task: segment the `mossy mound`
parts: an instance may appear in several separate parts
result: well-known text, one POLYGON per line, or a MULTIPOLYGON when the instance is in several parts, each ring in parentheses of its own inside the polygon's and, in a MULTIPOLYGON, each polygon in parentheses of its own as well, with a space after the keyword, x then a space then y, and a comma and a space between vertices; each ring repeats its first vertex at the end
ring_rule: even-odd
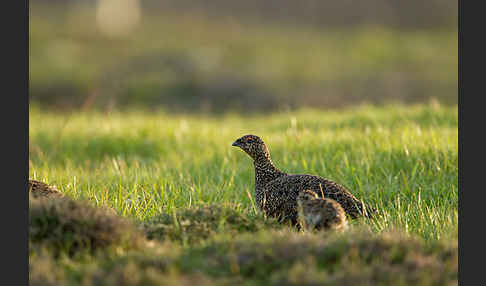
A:
POLYGON ((161 272, 151 267, 147 267, 143 268, 139 265, 133 262, 126 264, 117 266, 110 271, 99 270, 95 273, 89 276, 83 277, 83 286, 134 286, 140 285, 141 286, 177 285, 185 286, 196 285, 208 286, 211 285, 217 285, 203 274, 189 275, 181 275, 177 273, 167 273, 161 272))
POLYGON ((113 211, 102 207, 96 207, 85 201, 78 201, 70 199, 66 197, 49 200, 41 199, 36 199, 31 196, 29 200, 29 243, 31 248, 42 247, 49 248, 56 256, 62 252, 71 256, 79 252, 87 251, 92 253, 99 249, 104 249, 108 247, 113 247, 132 248, 140 245, 143 240, 143 235, 137 231, 136 227, 129 221, 116 215, 113 211))
POLYGON ((113 286, 126 286, 185 285, 200 285, 204 286, 215 285, 234 285, 234 282, 241 282, 241 278, 229 277, 216 278, 198 271, 180 272, 177 267, 177 259, 181 249, 176 245, 169 243, 148 249, 125 252, 121 255, 93 256, 97 259, 56 259, 49 255, 37 253, 29 257, 29 285, 54 285, 113 286))
POLYGON ((345 233, 332 232, 304 233, 285 228, 280 230, 259 230, 253 233, 243 233, 233 236, 220 233, 200 243, 189 246, 183 246, 178 242, 167 240, 162 243, 153 242, 153 248, 134 249, 114 255, 96 255, 95 259, 79 260, 65 259, 64 263, 49 256, 31 255, 30 270, 31 285, 178 285, 326 285, 458 285, 458 254, 457 241, 446 243, 439 241, 426 243, 422 240, 392 232, 379 234, 353 229, 345 233))
POLYGON ((191 244, 200 242, 220 233, 232 235, 239 233, 250 232, 255 232, 264 228, 282 228, 283 226, 273 219, 264 217, 260 214, 252 215, 245 211, 238 210, 238 206, 227 204, 218 205, 214 204, 208 204, 180 210, 172 214, 164 214, 153 218, 143 225, 148 238, 163 241, 167 239, 174 241, 191 244))
POLYGON ((222 282, 235 280, 230 277, 217 279, 209 276, 202 272, 194 271, 182 273, 176 267, 172 259, 162 256, 155 256, 148 254, 143 255, 130 255, 106 263, 83 273, 81 283, 84 286, 100 286, 111 285, 115 286, 132 285, 154 286, 159 285, 200 285, 204 286, 215 285, 229 285, 231 284, 222 282))
POLYGON ((50 286, 65 285, 66 279, 66 274, 61 267, 57 264, 55 260, 45 252, 41 252, 34 255, 29 255, 29 286, 50 286))
POLYGON ((336 233, 325 233, 303 234, 286 230, 280 231, 261 232, 254 234, 245 234, 232 239, 216 239, 202 247, 188 251, 185 257, 181 257, 183 269, 198 269, 215 277, 238 275, 257 284, 292 285, 448 285, 457 283, 458 275, 457 257, 458 259, 457 245, 446 245, 439 243, 432 245, 425 245, 423 241, 394 233, 374 234, 362 231, 355 231, 342 234, 336 233))

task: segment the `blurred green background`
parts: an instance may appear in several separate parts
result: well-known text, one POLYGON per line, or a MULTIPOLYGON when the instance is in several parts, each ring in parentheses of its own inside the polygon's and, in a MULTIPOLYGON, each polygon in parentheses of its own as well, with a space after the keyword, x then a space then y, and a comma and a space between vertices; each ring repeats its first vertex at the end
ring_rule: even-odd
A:
POLYGON ((154 109, 190 113, 252 112, 273 111, 310 107, 330 109, 363 103, 384 104, 392 102, 411 103, 436 101, 448 105, 457 105, 458 71, 457 0, 427 0, 390 1, 382 0, 352 1, 228 0, 170 0, 166 1, 134 0, 65 1, 30 0, 29 55, 30 101, 38 106, 55 110, 94 109, 107 110, 133 108, 154 109))

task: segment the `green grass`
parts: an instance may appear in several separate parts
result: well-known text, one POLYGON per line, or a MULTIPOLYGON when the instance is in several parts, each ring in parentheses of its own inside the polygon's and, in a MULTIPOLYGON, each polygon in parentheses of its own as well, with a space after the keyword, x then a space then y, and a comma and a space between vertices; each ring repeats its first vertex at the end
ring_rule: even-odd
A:
POLYGON ((223 117, 176 116, 163 113, 147 114, 141 111, 107 114, 91 112, 66 115, 47 113, 33 107, 30 113, 29 176, 55 185, 72 198, 86 198, 98 204, 111 206, 124 216, 144 221, 154 216, 201 203, 235 203, 253 211, 254 170, 250 157, 230 145, 236 138, 248 133, 257 134, 265 140, 278 167, 288 172, 318 174, 347 186, 356 196, 377 207, 380 211, 376 220, 364 222, 377 231, 396 227, 429 239, 437 239, 457 229, 457 153, 458 147, 457 108, 425 106, 392 106, 377 108, 365 106, 338 112, 322 112, 310 110, 267 116, 228 115, 223 117))
MULTIPOLYGON (((64 245, 70 242, 61 236, 42 232, 42 236, 31 237, 31 284, 45 285, 54 281, 72 285, 119 285, 120 281, 131 281, 134 285, 181 284, 197 281, 211 285, 245 284, 252 285, 315 283, 326 281, 331 285, 385 285, 391 281, 398 281, 396 285, 444 285, 457 279, 458 180, 458 137, 457 108, 432 104, 412 106, 390 105, 383 107, 363 106, 336 111, 301 110, 293 112, 263 115, 228 114, 223 116, 175 115, 163 112, 148 113, 142 110, 106 113, 92 111, 68 113, 46 112, 34 104, 30 110, 29 177, 55 185, 70 198, 87 200, 94 205, 111 207, 121 216, 130 219, 151 243, 141 250, 122 248, 75 258, 65 257, 51 258, 34 245, 56 241, 64 245), (317 174, 345 185, 359 198, 376 207, 379 211, 373 220, 352 220, 350 233, 338 234, 314 233, 303 234, 264 218, 254 205, 254 175, 250 158, 240 150, 230 146, 235 139, 246 133, 258 134, 266 141, 276 166, 287 172, 317 174)), ((73 224, 88 239, 96 239, 84 219, 62 214, 63 208, 59 207, 57 213, 66 224, 47 225, 45 229, 58 229, 73 224)), ((98 212, 87 212, 86 217, 97 222, 98 212)), ((30 228, 45 224, 30 223, 30 228)), ((101 227, 101 233, 111 230, 101 227)))

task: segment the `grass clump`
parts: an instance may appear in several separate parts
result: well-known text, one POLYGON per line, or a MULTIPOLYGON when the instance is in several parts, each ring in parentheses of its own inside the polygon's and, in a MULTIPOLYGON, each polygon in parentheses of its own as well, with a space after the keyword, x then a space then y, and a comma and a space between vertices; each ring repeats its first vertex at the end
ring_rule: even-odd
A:
POLYGON ((271 218, 266 218, 260 214, 251 215, 246 211, 239 210, 238 206, 230 204, 202 204, 192 208, 188 208, 175 211, 171 214, 164 214, 155 217, 150 220, 143 226, 146 232, 147 238, 162 241, 167 239, 185 244, 199 243, 217 234, 223 233, 231 235, 247 232, 255 232, 264 228, 281 228, 282 226, 275 220, 271 218))
POLYGON ((131 222, 116 215, 113 211, 106 208, 96 207, 85 201, 78 201, 67 198, 51 199, 52 200, 29 198, 29 242, 31 247, 46 247, 56 255, 61 253, 65 253, 71 256, 83 251, 92 252, 110 247, 126 247, 130 248, 139 245, 143 238, 137 231, 135 227, 131 222))

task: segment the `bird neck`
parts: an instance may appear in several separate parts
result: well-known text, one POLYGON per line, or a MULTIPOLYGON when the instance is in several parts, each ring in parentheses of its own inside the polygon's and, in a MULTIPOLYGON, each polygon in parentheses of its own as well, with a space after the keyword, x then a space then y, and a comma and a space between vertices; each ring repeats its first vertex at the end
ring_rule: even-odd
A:
POLYGON ((267 183, 285 174, 276 168, 273 163, 268 153, 266 153, 265 156, 257 157, 259 158, 254 159, 255 175, 255 187, 258 189, 262 187, 267 183))

